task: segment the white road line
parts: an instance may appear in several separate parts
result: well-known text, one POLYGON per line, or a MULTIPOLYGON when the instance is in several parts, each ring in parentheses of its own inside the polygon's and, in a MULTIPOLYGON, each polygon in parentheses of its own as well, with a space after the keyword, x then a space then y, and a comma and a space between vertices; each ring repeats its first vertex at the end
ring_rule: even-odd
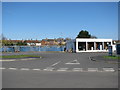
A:
POLYGON ((28 58, 28 60, 32 60, 37 58, 28 58))
POLYGON ((64 64, 81 64, 77 61, 79 60, 75 60, 71 61, 67 63, 64 64))
POLYGON ((26 59, 19 59, 24 61, 25 60, 33 60, 37 58, 24 58, 26 59))
POLYGON ((22 60, 29 60, 27 59, 19 59, 22 60))
POLYGON ((88 72, 98 72, 98 68, 88 68, 88 72))
POLYGON ((42 69, 33 69, 31 70, 39 71, 42 69))
POLYGON ((15 61, 15 59, 11 59, 13 60, 0 60, 2 62, 4 62, 15 61))
MULTIPOLYGON (((83 68, 74 68, 71 70, 70 71, 77 72, 112 72, 116 71, 112 68, 101 68, 104 70, 100 71, 102 70, 99 71, 98 68, 88 68, 88 70, 86 71, 83 70, 83 68)), ((26 68, 19 68, 21 69, 13 68, 12 67, 7 69, 12 70, 24 70, 28 71, 28 70, 41 71, 41 69, 37 68, 32 69, 26 68)), ((44 69, 42 70, 44 71, 52 71, 56 68, 48 67, 44 69)), ((68 70, 69 72, 68 68, 60 68, 55 71, 67 71, 68 70)), ((6 69, 7 68, 1 67, 0 66, 0 70, 6 69)))
POLYGON ((67 68, 60 68, 56 71, 67 71, 69 69, 67 68))
POLYGON ((50 66, 54 66, 61 62, 62 61, 59 61, 55 63, 50 66))
POLYGON ((42 70, 46 71, 53 71, 54 68, 50 67, 48 67, 42 70))
POLYGON ((19 70, 31 70, 28 68, 22 68, 19 70))
POLYGON ((64 63, 67 64, 81 64, 79 63, 64 63))
POLYGON ((7 69, 13 70, 17 70, 17 68, 9 68, 7 69))
POLYGON ((113 72, 116 71, 112 68, 103 68, 103 71, 108 72, 113 72))
POLYGON ((83 71, 83 68, 73 68, 72 72, 73 71, 83 71))
POLYGON ((7 68, 4 68, 0 67, 1 71, 2 70, 7 68))

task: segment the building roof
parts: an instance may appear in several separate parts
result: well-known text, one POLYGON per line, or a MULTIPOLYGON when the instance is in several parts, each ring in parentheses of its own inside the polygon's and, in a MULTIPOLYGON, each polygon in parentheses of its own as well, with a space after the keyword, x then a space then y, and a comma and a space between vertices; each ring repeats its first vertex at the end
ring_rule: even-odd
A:
POLYGON ((36 40, 6 40, 8 41, 18 43, 16 42, 20 42, 33 43, 40 43, 42 41, 36 40))
POLYGON ((76 38, 76 41, 86 41, 90 42, 94 41, 101 42, 105 42, 112 41, 112 39, 101 39, 89 38, 76 38))

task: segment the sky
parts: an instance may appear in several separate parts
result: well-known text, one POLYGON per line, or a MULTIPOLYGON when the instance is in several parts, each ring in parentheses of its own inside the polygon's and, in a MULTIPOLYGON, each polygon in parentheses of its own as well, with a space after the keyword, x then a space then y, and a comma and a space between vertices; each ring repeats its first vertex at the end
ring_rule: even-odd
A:
POLYGON ((24 39, 22 40, 29 39, 36 39, 40 40, 46 38, 60 38, 58 37, 66 38, 70 38, 74 39, 78 34, 81 30, 85 30, 89 31, 91 35, 97 36, 99 38, 104 38, 108 39, 108 38, 116 40, 118 39, 118 3, 116 2, 3 2, 2 5, 2 31, 3 35, 9 39, 11 39, 15 40, 15 39, 19 40, 24 39))

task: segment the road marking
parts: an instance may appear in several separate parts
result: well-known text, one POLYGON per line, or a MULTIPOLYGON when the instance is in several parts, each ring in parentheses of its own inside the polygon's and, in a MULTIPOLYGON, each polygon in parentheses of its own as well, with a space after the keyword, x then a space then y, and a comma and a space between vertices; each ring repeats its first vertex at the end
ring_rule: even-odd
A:
POLYGON ((23 61, 26 60, 33 60, 37 58, 27 58, 23 59, 18 59, 23 61))
POLYGON ((52 65, 50 66, 54 66, 61 62, 62 61, 57 61, 59 62, 55 63, 52 65))
POLYGON ((31 70, 28 68, 22 68, 19 70, 31 70))
MULTIPOLYGON (((7 59, 6 60, 4 59, 5 60, 0 60, 0 62, 4 62, 15 61, 20 61, 33 60, 37 58, 25 58, 23 59, 9 59, 11 60, 7 59)), ((42 58, 41 56, 40 59, 42 58)))
POLYGON ((0 60, 2 62, 4 62, 15 61, 15 59, 11 59, 13 60, 0 60))
POLYGON ((113 72, 116 71, 112 68, 103 68, 103 71, 108 72, 113 72))
POLYGON ((28 58, 28 60, 33 60, 38 58, 28 58))
POLYGON ((69 69, 67 68, 60 68, 56 71, 67 71, 69 69))
POLYGON ((13 70, 17 70, 17 68, 9 68, 7 69, 13 70))
POLYGON ((77 61, 79 60, 75 60, 71 61, 67 63, 64 64, 81 64, 77 61))
POLYGON ((22 60, 29 60, 27 59, 19 59, 22 60))
MULTIPOLYGON (((76 72, 112 72, 116 71, 112 68, 102 68, 102 71, 101 70, 99 71, 98 68, 88 68, 88 70, 83 70, 83 68, 74 68, 70 70, 67 70, 70 68, 60 68, 56 70, 53 70, 56 68, 48 67, 42 70, 44 71, 54 71, 52 70, 57 71, 65 71, 76 72)), ((26 68, 22 68, 18 69, 19 68, 13 68, 11 67, 7 69, 12 70, 24 70, 28 71, 28 70, 41 71, 41 69, 37 68, 33 69, 26 68)), ((0 66, 0 70, 6 69, 7 68, 1 67, 0 66)))
POLYGON ((33 69, 31 70, 39 71, 42 69, 33 69))
POLYGON ((98 72, 98 68, 88 68, 88 72, 98 72))
POLYGON ((72 72, 73 71, 83 71, 83 68, 73 68, 72 72))
POLYGON ((53 71, 54 68, 50 67, 48 67, 42 70, 46 71, 53 71))
POLYGON ((2 70, 7 68, 4 68, 0 67, 1 71, 2 70))

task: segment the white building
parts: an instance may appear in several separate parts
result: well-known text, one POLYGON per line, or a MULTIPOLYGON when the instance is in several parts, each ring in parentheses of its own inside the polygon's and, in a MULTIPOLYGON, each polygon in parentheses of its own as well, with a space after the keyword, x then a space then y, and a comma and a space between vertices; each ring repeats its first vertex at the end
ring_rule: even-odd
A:
POLYGON ((78 38, 73 40, 67 41, 66 48, 67 51, 80 52, 104 52, 108 51, 108 45, 112 45, 112 39, 98 39, 84 38, 78 38))
POLYGON ((36 46, 41 46, 41 43, 36 43, 36 46))

